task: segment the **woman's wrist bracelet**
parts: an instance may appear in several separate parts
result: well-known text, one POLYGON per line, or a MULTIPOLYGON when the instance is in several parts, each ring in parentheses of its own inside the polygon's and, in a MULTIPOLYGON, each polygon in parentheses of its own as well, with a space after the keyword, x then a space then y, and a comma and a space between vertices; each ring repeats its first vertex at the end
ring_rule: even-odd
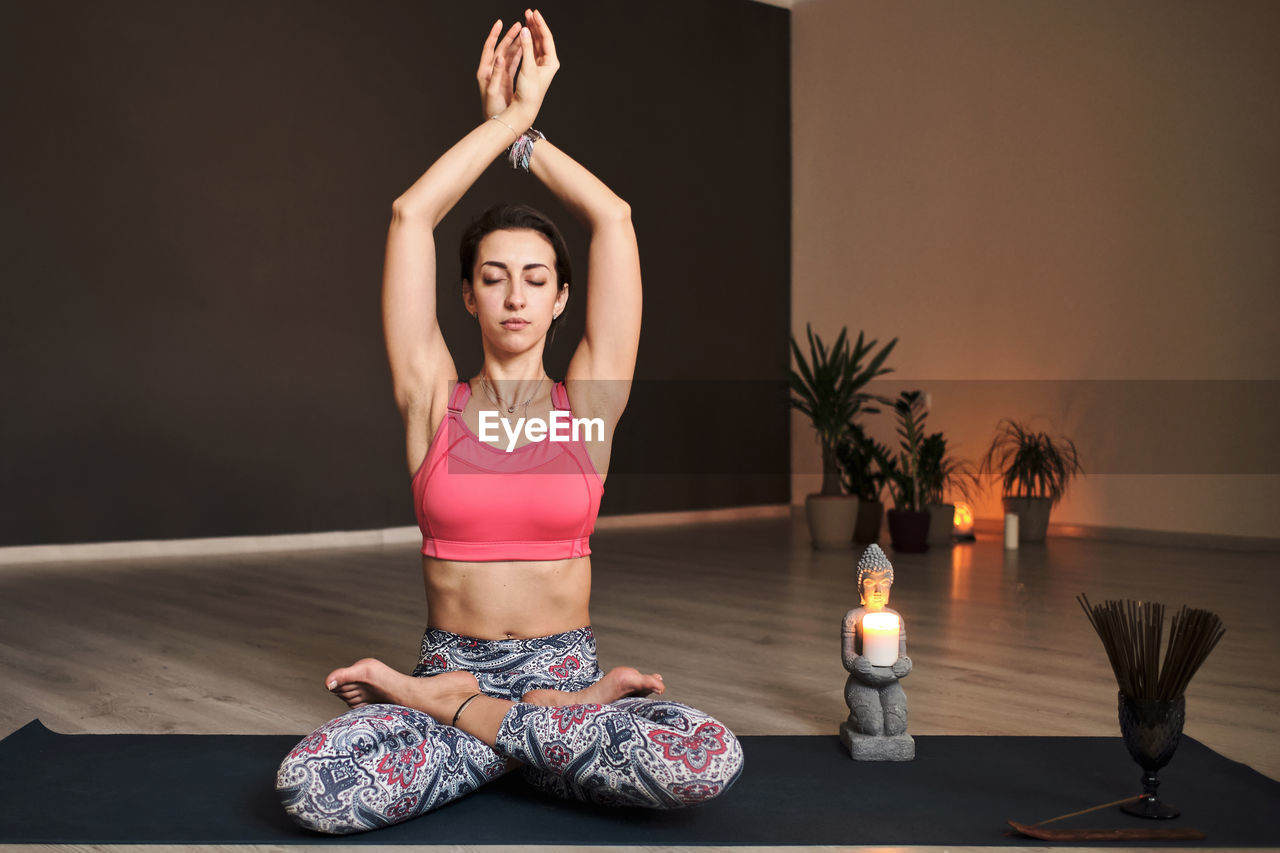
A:
POLYGON ((520 134, 509 124, 500 117, 500 115, 491 115, 490 119, 497 121, 507 127, 515 136, 518 142, 520 134))
POLYGON ((472 701, 482 695, 482 692, 477 692, 465 700, 459 707, 452 718, 451 726, 456 727, 459 718, 462 713, 472 701))
POLYGON ((531 127, 525 133, 518 138, 509 149, 509 160, 513 168, 529 171, 529 166, 535 141, 547 139, 542 133, 531 127))

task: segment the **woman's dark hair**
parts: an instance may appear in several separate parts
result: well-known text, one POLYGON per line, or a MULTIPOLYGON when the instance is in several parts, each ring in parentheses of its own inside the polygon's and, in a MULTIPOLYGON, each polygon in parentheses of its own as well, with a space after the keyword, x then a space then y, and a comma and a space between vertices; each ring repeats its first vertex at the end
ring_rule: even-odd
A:
MULTIPOLYGON (((551 219, 533 207, 520 203, 505 203, 491 207, 474 220, 463 233, 460 246, 460 260, 462 280, 471 281, 479 244, 490 232, 512 229, 532 229, 542 234, 551 242, 555 255, 555 272, 560 290, 572 281, 570 257, 566 243, 560 231, 551 219)), ((549 334, 552 338, 567 309, 567 304, 565 310, 550 323, 549 334)))

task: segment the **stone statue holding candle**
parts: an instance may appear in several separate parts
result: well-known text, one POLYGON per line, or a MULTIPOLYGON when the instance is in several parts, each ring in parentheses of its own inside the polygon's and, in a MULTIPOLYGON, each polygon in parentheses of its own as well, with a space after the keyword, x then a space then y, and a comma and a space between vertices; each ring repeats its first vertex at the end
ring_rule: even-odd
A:
POLYGON ((912 760, 915 754, 914 739, 907 733, 907 701, 899 680, 910 673, 913 664, 906 654, 906 633, 899 614, 886 606, 894 577, 892 565, 878 545, 872 544, 865 550, 857 566, 857 580, 862 604, 845 615, 842 626, 842 658, 844 667, 850 674, 846 682, 845 697, 851 715, 840 727, 841 740, 849 749, 852 758, 860 760, 912 760))

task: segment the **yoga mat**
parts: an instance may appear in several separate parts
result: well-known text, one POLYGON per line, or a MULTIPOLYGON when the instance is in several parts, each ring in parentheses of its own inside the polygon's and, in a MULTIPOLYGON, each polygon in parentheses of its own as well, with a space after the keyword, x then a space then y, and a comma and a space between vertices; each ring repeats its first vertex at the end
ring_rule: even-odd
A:
MULTIPOLYGON (((738 783, 719 799, 695 808, 664 813, 638 809, 602 809, 547 797, 526 786, 514 773, 423 817, 373 832, 336 837, 313 834, 294 826, 279 807, 273 789, 275 769, 298 736, 168 735, 61 735, 34 721, 0 742, 0 843, 292 843, 638 845, 1043 845, 1030 839, 1006 836, 1008 819, 1029 823, 1137 793, 1140 772, 1118 738, 916 736, 917 759, 909 763, 854 763, 835 736, 742 736, 746 768, 738 783)), ((1182 819, 1146 822, 1109 809, 1058 823, 1054 827, 1191 826, 1206 832, 1207 840, 1180 846, 1280 846, 1280 829, 1270 815, 1280 803, 1280 784, 1184 736, 1171 764, 1161 772, 1161 797, 1183 809, 1182 819)))

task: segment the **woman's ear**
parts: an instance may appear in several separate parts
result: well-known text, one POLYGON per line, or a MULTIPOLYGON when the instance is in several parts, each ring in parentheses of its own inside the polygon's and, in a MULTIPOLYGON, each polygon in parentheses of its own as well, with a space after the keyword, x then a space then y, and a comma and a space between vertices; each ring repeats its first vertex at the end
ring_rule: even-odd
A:
POLYGON ((557 316, 563 313, 567 304, 569 293, 569 285, 566 281, 561 287, 557 297, 553 314, 557 316))
POLYGON ((471 280, 464 278, 462 281, 462 296, 465 308, 469 314, 475 315, 476 311, 474 303, 474 293, 471 280))

